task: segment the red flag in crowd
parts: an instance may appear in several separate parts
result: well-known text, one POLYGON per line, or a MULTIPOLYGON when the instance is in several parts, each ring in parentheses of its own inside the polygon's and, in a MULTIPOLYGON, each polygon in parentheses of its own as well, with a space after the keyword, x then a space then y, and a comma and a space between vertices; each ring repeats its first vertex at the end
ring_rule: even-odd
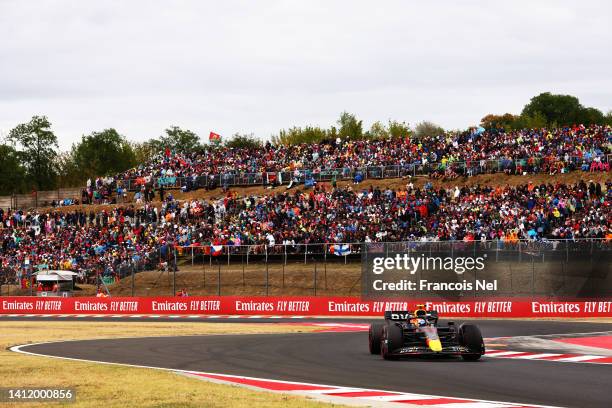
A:
POLYGON ((209 141, 212 142, 217 143, 221 141, 221 135, 218 134, 211 131, 209 135, 209 141))

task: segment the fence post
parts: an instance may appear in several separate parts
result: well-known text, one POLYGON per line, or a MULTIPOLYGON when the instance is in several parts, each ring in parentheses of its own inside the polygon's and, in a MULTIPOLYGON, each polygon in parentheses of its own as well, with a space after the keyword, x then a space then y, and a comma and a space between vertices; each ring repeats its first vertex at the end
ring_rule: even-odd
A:
POLYGON ((317 262, 315 257, 314 262, 314 294, 316 297, 317 293, 317 262))
POLYGON ((241 258, 242 272, 243 288, 245 285, 245 269, 244 258, 244 254, 241 254, 241 258))
POLYGON ((533 256, 531 257, 532 261, 532 296, 532 298, 535 293, 535 266, 533 256))
POLYGON ((173 283, 172 281, 173 292, 172 296, 175 296, 176 294, 176 275, 177 265, 176 252, 176 248, 173 249, 174 256, 173 275, 173 283))
POLYGON ((327 290, 327 243, 325 243, 323 248, 324 250, 324 274, 325 286, 325 290, 327 290))
POLYGON ((270 295, 269 294, 269 276, 268 257, 268 246, 266 243, 265 248, 265 257, 266 273, 265 277, 266 281, 266 296, 270 295))
POLYGON ((218 278, 217 293, 219 297, 221 294, 221 265, 218 259, 217 258, 216 262, 218 266, 218 278))
POLYGON ((496 252, 495 250, 496 258, 496 263, 498 262, 498 258, 499 254, 500 246, 499 244, 500 240, 499 238, 496 238, 496 243, 495 241, 496 247, 496 252))
POLYGON ((136 266, 132 265, 131 283, 131 296, 133 297, 135 294, 135 267, 136 266))
POLYGON ((194 265, 194 248, 195 247, 191 246, 191 250, 192 264, 192 268, 194 265))
POLYGON ((307 264, 307 256, 308 248, 308 244, 304 244, 304 264, 307 264))

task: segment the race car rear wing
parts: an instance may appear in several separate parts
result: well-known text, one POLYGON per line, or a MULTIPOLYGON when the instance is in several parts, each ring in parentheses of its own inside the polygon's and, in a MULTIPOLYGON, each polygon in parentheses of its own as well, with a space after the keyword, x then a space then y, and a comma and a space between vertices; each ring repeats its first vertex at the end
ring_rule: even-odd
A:
MULTIPOLYGON (((411 319, 415 317, 415 311, 411 311, 407 310, 408 311, 385 311, 384 316, 385 320, 402 321, 406 321, 411 319)), ((428 311, 423 311, 425 315, 419 316, 421 317, 431 319, 438 319, 438 315, 437 311, 430 310, 428 311)))
POLYGON ((405 321, 410 319, 414 317, 413 312, 411 311, 385 311, 384 316, 385 319, 388 320, 401 321, 405 321))

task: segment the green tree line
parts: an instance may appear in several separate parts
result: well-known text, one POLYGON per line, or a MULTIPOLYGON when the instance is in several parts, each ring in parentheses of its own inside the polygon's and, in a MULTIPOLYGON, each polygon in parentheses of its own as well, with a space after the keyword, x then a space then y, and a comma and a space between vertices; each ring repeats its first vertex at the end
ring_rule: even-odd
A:
POLYGON ((597 108, 583 106, 577 97, 569 95, 553 94, 546 92, 533 97, 524 107, 521 113, 517 115, 509 113, 501 114, 489 114, 481 119, 481 125, 486 129, 498 129, 513 130, 531 128, 554 128, 579 124, 590 125, 594 124, 603 125, 612 125, 612 110, 605 114, 597 108))
POLYGON ((84 186, 87 179, 101 176, 114 175, 147 161, 154 155, 168 148, 172 150, 194 150, 200 147, 199 137, 192 131, 173 126, 167 129, 161 137, 138 143, 132 143, 115 129, 111 128, 85 135, 66 152, 59 152, 58 140, 47 117, 43 116, 34 116, 29 122, 17 125, 0 144, 0 195, 5 195, 66 187, 84 186))
MULTIPOLYGON (((174 151, 193 151, 223 147, 244 148, 260 148, 264 142, 252 134, 236 134, 226 139, 219 145, 204 144, 195 132, 175 126, 168 127, 161 136, 142 142, 130 142, 116 129, 110 128, 84 135, 66 152, 59 152, 58 141, 47 116, 34 116, 29 122, 16 125, 4 140, 0 140, 0 195, 30 192, 34 190, 49 190, 61 187, 83 186, 88 178, 117 174, 147 161, 156 154, 167 149, 174 151)), ((328 128, 316 126, 294 127, 283 129, 271 137, 272 143, 278 145, 290 145, 302 143, 316 143, 335 140, 370 140, 411 137, 418 138, 443 135, 446 130, 435 123, 424 121, 410 127, 406 122, 393 120, 374 122, 369 129, 364 129, 363 122, 353 114, 343 111, 336 122, 328 128)), ((576 97, 568 95, 556 95, 546 92, 531 98, 519 115, 507 113, 502 115, 490 114, 481 119, 481 125, 487 129, 495 128, 514 129, 564 126, 580 123, 587 125, 594 124, 612 124, 612 111, 605 114, 595 108, 583 106, 576 97)))

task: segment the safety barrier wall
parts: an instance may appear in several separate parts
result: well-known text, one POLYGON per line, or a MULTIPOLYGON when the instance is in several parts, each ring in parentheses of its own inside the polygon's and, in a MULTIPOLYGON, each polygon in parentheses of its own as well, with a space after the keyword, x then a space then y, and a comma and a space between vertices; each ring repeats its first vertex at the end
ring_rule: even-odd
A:
MULTIPOLYGON (((257 316, 347 316, 380 317, 385 310, 410 310, 416 307, 417 301, 413 299, 386 301, 366 301, 356 297, 212 297, 169 297, 133 298, 129 297, 105 298, 52 298, 30 297, 0 297, 0 314, 11 315, 59 315, 63 314, 94 315, 168 315, 177 316, 194 315, 211 316, 234 315, 257 316)), ((425 304, 426 308, 437 310, 441 316, 456 317, 522 318, 573 317, 612 317, 612 298, 589 301, 557 300, 543 299, 492 299, 484 301, 465 301, 453 302, 434 300, 418 300, 418 304, 425 304)))
POLYGON ((62 188, 54 190, 40 191, 28 194, 16 194, 9 196, 0 196, 0 208, 25 209, 39 207, 51 206, 52 202, 67 199, 75 199, 80 200, 81 198, 82 187, 76 187, 72 188, 62 188))

